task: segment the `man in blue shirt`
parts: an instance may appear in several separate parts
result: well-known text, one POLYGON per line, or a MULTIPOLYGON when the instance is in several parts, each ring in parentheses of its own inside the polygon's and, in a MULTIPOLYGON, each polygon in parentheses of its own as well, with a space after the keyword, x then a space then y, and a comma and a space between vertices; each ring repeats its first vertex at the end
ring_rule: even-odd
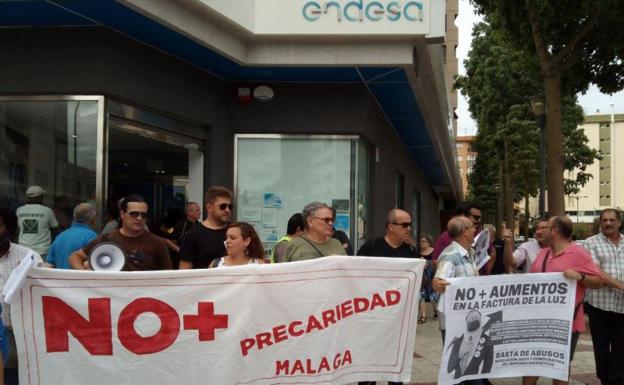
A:
POLYGON ((91 204, 85 203, 81 203, 75 207, 73 214, 73 222, 71 227, 60 234, 51 245, 46 261, 48 265, 61 269, 70 269, 68 258, 71 254, 77 250, 81 249, 97 236, 96 232, 92 228, 94 224, 95 214, 95 209, 91 204))

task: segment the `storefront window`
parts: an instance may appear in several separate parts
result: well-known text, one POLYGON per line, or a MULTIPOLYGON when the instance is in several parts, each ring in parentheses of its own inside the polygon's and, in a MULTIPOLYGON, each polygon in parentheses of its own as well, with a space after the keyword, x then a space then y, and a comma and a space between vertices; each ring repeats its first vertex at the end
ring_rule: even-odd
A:
POLYGON ((31 185, 40 185, 45 191, 44 204, 52 208, 61 226, 66 227, 71 224, 73 206, 81 202, 94 202, 96 193, 96 165, 98 134, 98 113, 100 100, 77 100, 73 97, 68 100, 32 100, 4 98, 0 100, 0 205, 16 208, 24 203, 26 189, 31 185))
POLYGON ((320 200, 337 209, 336 228, 346 232, 356 248, 358 238, 363 238, 366 223, 367 169, 368 153, 357 138, 339 138, 295 137, 240 135, 236 137, 237 143, 236 176, 237 220, 251 222, 256 228, 267 250, 271 250, 276 241, 285 234, 287 222, 291 215, 302 210, 307 203, 320 200))

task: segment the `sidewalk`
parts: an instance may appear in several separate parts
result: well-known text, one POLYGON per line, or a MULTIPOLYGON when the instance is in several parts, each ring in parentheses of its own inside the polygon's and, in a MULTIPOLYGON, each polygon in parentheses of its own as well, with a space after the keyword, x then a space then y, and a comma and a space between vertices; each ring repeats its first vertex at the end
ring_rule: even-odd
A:
MULTIPOLYGON (((440 362, 442 347, 442 343, 440 333, 438 329, 438 323, 430 318, 426 323, 417 327, 417 331, 412 374, 413 372, 411 385, 430 385, 437 384, 437 380, 440 362)), ((571 385, 579 385, 583 384, 592 385, 601 385, 595 374, 595 367, 591 337, 587 331, 580 336, 578 344, 572 365, 571 385)), ((492 379, 491 383, 495 385, 521 385, 521 379, 517 378, 511 379, 492 379)), ((540 379, 539 385, 551 384, 553 380, 545 379, 540 379)), ((378 384, 384 384, 379 381, 378 384)))

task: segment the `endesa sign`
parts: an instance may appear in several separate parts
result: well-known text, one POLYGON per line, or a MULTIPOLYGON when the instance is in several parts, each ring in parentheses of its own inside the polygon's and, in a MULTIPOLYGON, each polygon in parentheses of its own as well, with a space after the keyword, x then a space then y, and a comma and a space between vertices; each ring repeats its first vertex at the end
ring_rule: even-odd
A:
POLYGON ((122 273, 65 271, 49 269, 32 269, 11 306, 13 326, 18 346, 21 384, 33 385, 116 384, 276 384, 300 383, 315 384, 341 384, 367 380, 410 381, 421 275, 424 264, 421 260, 357 257, 329 257, 311 261, 272 265, 258 265, 191 271, 122 273))

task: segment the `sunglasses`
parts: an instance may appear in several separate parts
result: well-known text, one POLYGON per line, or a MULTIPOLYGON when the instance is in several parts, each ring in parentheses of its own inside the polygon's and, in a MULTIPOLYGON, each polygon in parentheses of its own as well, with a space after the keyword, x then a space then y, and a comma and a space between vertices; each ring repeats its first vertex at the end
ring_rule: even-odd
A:
POLYGON ((409 222, 397 223, 396 222, 392 224, 397 225, 404 227, 402 228, 407 228, 412 226, 412 222, 409 222))
POLYGON ((218 208, 223 211, 227 208, 231 211, 233 210, 233 204, 229 203, 231 204, 225 203, 220 203, 222 204, 218 205, 218 208))
POLYGON ((479 222, 481 218, 481 216, 474 215, 470 215, 475 221, 479 222))
POLYGON ((333 218, 329 217, 321 218, 323 217, 315 217, 313 218, 318 219, 324 221, 327 225, 334 223, 334 222, 333 218))
POLYGON ((132 212, 128 212, 128 215, 133 218, 138 219, 147 219, 148 213, 146 212, 134 211, 130 211, 132 212))

